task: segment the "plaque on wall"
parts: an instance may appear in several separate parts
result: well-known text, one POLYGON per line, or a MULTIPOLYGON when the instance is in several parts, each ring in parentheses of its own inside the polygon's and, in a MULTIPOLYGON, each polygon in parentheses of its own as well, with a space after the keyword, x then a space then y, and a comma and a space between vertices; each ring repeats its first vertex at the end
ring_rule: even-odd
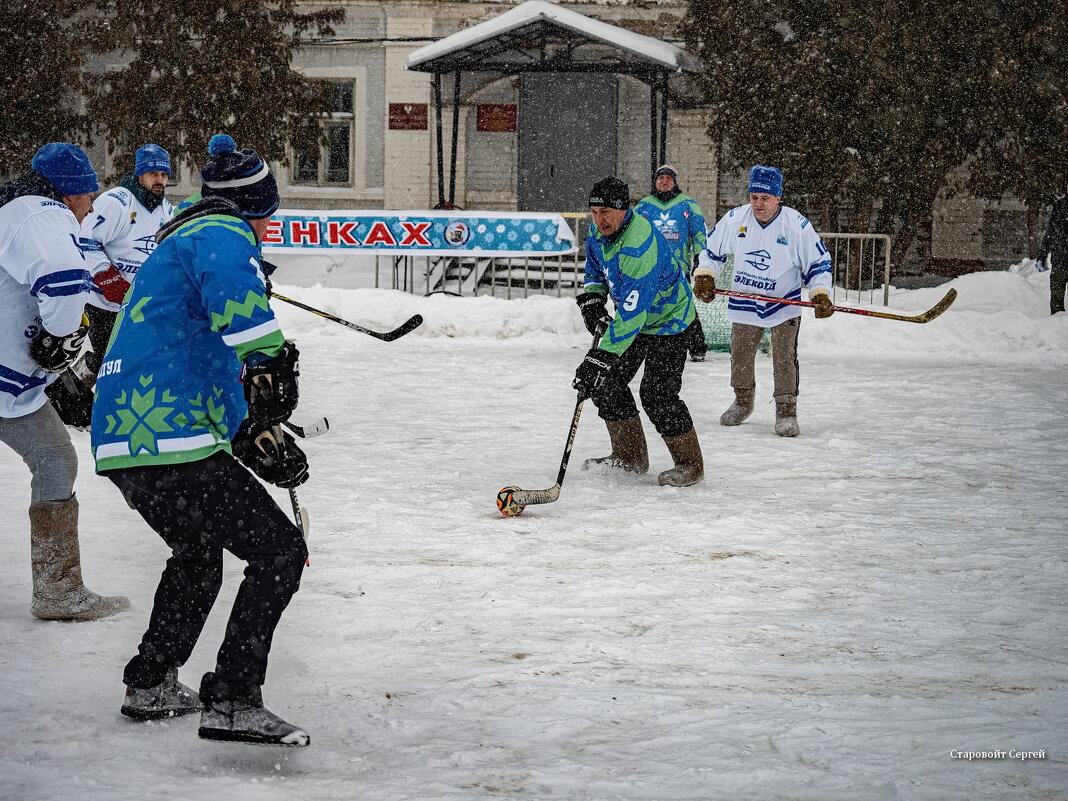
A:
POLYGON ((478 104, 476 112, 476 130, 480 132, 505 132, 514 133, 517 129, 517 106, 513 104, 478 104))
POLYGON ((390 103, 388 109, 388 126, 390 130, 428 130, 428 103, 390 103))

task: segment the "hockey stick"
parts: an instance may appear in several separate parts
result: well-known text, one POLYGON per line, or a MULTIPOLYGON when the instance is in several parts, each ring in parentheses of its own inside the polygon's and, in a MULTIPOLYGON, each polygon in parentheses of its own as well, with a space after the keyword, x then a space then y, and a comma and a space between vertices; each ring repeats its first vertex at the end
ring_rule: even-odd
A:
POLYGON ((329 429, 329 423, 326 417, 322 417, 305 426, 298 425, 286 420, 283 425, 300 438, 311 438, 319 436, 326 433, 329 429))
POLYGON ((275 292, 271 292, 271 297, 285 302, 356 331, 386 342, 393 341, 413 331, 423 323, 423 317, 418 314, 414 315, 397 328, 386 332, 379 332, 351 322, 275 292))
MULTIPOLYGON (((555 502, 559 498, 581 416, 585 398, 580 395, 576 403, 566 443, 555 484, 549 488, 541 490, 526 490, 516 487, 506 487, 498 493, 498 508, 506 517, 520 514, 527 505, 545 504, 555 502)), ((602 337, 607 326, 603 321, 596 329, 593 339, 594 348, 602 337)))
MULTIPOLYGON (((852 307, 833 306, 835 311, 850 313, 886 319, 918 323, 927 323, 939 316, 949 308, 957 297, 957 291, 952 287, 943 298, 931 308, 921 314, 909 316, 852 307)), ((790 299, 726 290, 716 289, 715 294, 738 298, 772 302, 809 307, 816 307, 815 303, 798 299, 790 299)))

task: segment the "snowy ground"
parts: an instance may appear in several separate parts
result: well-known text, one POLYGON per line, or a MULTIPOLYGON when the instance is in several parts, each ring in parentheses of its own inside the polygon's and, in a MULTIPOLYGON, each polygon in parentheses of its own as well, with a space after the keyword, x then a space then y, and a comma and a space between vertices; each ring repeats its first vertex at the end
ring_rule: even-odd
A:
MULTIPOLYGON (((78 434, 85 576, 96 591, 129 594, 134 610, 113 620, 82 624, 43 623, 29 616, 28 474, 10 451, 0 451, 0 491, 6 514, 0 561, 9 567, 0 600, 1 799, 107 801, 148 798, 214 801, 462 799, 1058 799, 1068 789, 1068 627, 1066 519, 1068 316, 1048 317, 1048 277, 990 273, 957 278, 958 302, 928 326, 841 315, 819 322, 806 311, 801 334, 801 437, 787 441, 773 435, 769 359, 759 359, 757 412, 736 430, 716 423, 730 398, 726 355, 687 368, 684 395, 698 423, 710 476, 693 489, 658 488, 655 473, 670 466, 666 449, 646 422, 653 467, 649 476, 623 477, 584 473, 581 459, 607 451, 607 432, 588 406, 560 501, 505 520, 495 511, 495 493, 506 484, 539 489, 554 483, 573 403, 569 379, 587 343, 571 301, 423 298, 376 290, 281 287, 284 292, 366 325, 390 328, 418 310, 428 322, 416 333, 387 345, 281 304, 277 312, 302 349, 302 404, 295 421, 328 415, 334 430, 305 444, 314 472, 299 494, 312 513, 312 563, 276 637, 265 697, 270 706, 311 731, 312 747, 299 751, 209 743, 196 738, 196 718, 142 725, 120 717, 122 667, 136 647, 166 553, 163 545, 90 467, 87 435, 78 434), (953 752, 1044 751, 1044 759, 954 759, 953 752)), ((193 686, 212 665, 241 565, 232 560, 219 604, 182 678, 193 686)), ((946 287, 892 293, 892 309, 919 312, 945 294, 946 287)))

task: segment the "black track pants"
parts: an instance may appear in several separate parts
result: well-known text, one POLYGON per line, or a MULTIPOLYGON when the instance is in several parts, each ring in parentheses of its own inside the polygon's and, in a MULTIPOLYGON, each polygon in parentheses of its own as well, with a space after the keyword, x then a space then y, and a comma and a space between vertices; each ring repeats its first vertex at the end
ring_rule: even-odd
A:
POLYGON ((300 530, 277 505, 262 484, 232 456, 222 453, 194 463, 118 469, 103 473, 120 489, 126 500, 163 539, 172 550, 158 585, 149 624, 136 656, 125 666, 124 683, 138 688, 158 685, 169 667, 182 665, 189 658, 221 587, 224 548, 247 563, 217 659, 216 674, 220 680, 263 685, 274 629, 294 593, 298 590, 307 552, 300 530))
POLYGON ((614 367, 607 382, 592 399, 601 418, 607 422, 621 421, 636 416, 638 412, 633 395, 628 385, 644 362, 645 366, 639 392, 642 406, 658 433, 663 437, 676 436, 690 430, 693 426, 692 418, 685 403, 679 397, 691 331, 687 330, 673 335, 655 335, 639 334, 614 367))

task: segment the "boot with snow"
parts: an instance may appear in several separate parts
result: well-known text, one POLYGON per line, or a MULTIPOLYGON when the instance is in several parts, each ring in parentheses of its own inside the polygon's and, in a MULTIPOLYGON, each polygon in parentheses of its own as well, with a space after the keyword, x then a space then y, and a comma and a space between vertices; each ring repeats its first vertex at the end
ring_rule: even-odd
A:
POLYGON ((203 678, 200 689, 200 699, 203 705, 198 736, 203 739, 296 747, 303 747, 310 744, 310 737, 306 731, 287 722, 263 707, 260 685, 219 681, 213 673, 206 673, 203 678))
POLYGON ((735 389, 735 402, 721 415, 720 422, 722 426, 738 426, 752 414, 754 406, 755 388, 748 389, 735 389))
POLYGON ((606 423, 612 446, 612 453, 605 457, 592 458, 584 460, 583 469, 600 466, 642 474, 648 471, 649 465, 647 444, 640 418, 636 416, 625 420, 606 423))
POLYGON ((33 588, 32 613, 35 617, 46 620, 91 620, 106 617, 130 609, 129 599, 123 596, 101 596, 87 589, 82 582, 78 533, 78 501, 73 495, 68 501, 31 505, 29 511, 31 530, 31 553, 33 588))
POLYGON ((776 404, 776 412, 775 433, 784 437, 795 437, 800 433, 796 413, 796 396, 777 396, 775 400, 776 404))
POLYGON ((660 485, 683 487, 694 484, 703 478, 703 458, 695 428, 680 435, 663 438, 676 465, 671 469, 660 473, 658 479, 660 485))
POLYGON ((180 716, 202 711, 203 707, 196 693, 178 680, 177 668, 173 667, 168 670, 165 678, 160 684, 147 688, 138 688, 127 686, 123 705, 120 710, 121 714, 139 721, 157 720, 180 716))

